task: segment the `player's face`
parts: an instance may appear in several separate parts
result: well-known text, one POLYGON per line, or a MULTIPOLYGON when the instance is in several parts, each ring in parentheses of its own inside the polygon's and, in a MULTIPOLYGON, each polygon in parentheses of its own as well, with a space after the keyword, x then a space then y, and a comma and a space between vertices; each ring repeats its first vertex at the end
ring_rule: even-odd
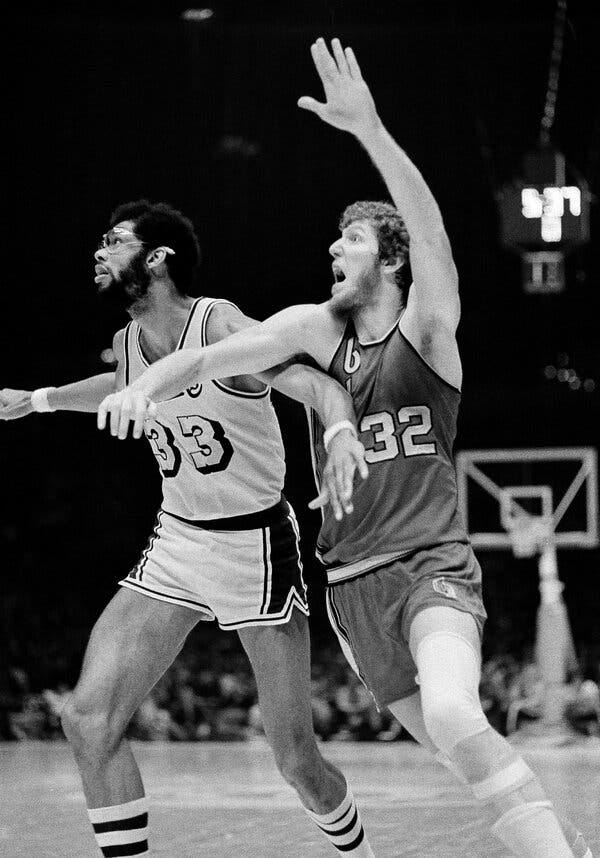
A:
POLYGON ((133 221, 123 221, 110 229, 104 236, 94 256, 96 262, 94 280, 98 287, 99 293, 110 297, 127 309, 147 294, 151 279, 150 273, 145 262, 145 245, 135 235, 133 221))
POLYGON ((378 252, 378 239, 374 228, 368 221, 358 220, 345 227, 339 239, 330 246, 329 251, 333 258, 332 267, 334 281, 331 292, 334 303, 342 309, 356 309, 368 303, 380 281, 381 267, 378 252))

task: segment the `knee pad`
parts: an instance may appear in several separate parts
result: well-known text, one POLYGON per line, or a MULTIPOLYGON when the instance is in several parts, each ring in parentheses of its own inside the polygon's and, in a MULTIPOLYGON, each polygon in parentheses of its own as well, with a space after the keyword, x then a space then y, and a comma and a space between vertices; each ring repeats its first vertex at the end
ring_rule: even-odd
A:
POLYGON ((415 655, 418 670, 424 721, 431 739, 439 750, 449 757, 459 742, 483 732, 490 726, 482 710, 479 698, 479 657, 470 642, 458 634, 446 632, 434 632, 425 636, 418 644, 415 655))

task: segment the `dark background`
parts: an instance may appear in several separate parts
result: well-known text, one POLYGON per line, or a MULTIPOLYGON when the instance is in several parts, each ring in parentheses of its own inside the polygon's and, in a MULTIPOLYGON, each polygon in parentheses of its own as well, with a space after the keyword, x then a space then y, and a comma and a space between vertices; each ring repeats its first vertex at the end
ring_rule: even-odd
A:
MULTIPOLYGON (((260 319, 291 303, 324 300, 330 285, 328 246, 336 238, 338 213, 354 199, 383 197, 386 191, 356 141, 295 107, 300 94, 322 95, 308 49, 315 36, 337 36, 354 47, 385 124, 422 170, 442 208, 460 274, 463 313, 459 336, 466 375, 457 448, 597 445, 600 389, 598 209, 592 204, 592 242, 567 258, 567 288, 561 295, 524 295, 519 260, 500 246, 494 191, 519 171, 521 156, 536 144, 546 93, 555 6, 553 2, 483 3, 339 0, 293 4, 248 2, 208 4, 216 14, 203 24, 183 21, 183 3, 63 3, 22 7, 5 32, 9 66, 4 136, 8 218, 3 255, 1 386, 24 388, 66 383, 106 369, 99 356, 123 322, 98 303, 93 282, 93 251, 116 204, 142 196, 170 201, 194 220, 204 250, 199 292, 229 298, 260 319), (544 376, 544 366, 563 363, 596 382, 596 391, 574 390, 544 376)), ((75 676, 91 624, 145 544, 159 501, 159 481, 150 451, 142 443, 117 441, 96 432, 94 416, 62 413, 0 425, 2 491, 2 645, 12 661, 26 667, 36 684, 75 676)), ((553 141, 593 186, 598 150, 598 15, 570 2, 553 141)), ((536 561, 515 560, 507 553, 481 553, 490 621, 486 631, 486 652, 521 651, 533 638, 537 591, 536 561)), ((329 638, 319 593, 323 578, 311 554, 318 518, 305 509, 313 489, 302 409, 278 398, 288 456, 288 492, 303 526, 307 577, 313 592, 313 630, 316 643, 329 638)), ((600 646, 599 551, 561 551, 559 561, 576 642, 581 652, 600 646)))

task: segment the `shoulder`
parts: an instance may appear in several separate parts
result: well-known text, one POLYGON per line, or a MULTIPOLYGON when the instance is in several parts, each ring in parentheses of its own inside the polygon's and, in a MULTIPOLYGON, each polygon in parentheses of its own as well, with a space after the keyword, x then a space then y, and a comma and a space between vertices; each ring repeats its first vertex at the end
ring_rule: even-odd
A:
POLYGON ((206 343, 211 344, 215 343, 243 329, 259 323, 257 321, 247 316, 234 304, 225 299, 217 299, 210 309, 206 323, 206 343))

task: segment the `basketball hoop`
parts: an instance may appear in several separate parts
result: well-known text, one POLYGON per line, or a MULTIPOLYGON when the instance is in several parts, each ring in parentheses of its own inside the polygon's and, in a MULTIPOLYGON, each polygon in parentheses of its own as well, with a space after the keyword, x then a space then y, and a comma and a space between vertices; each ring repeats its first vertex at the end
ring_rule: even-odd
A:
POLYGON ((507 530, 510 540, 514 556, 518 558, 527 558, 543 551, 544 547, 550 542, 552 535, 551 521, 545 516, 526 516, 522 515, 511 518, 507 523, 507 530))

